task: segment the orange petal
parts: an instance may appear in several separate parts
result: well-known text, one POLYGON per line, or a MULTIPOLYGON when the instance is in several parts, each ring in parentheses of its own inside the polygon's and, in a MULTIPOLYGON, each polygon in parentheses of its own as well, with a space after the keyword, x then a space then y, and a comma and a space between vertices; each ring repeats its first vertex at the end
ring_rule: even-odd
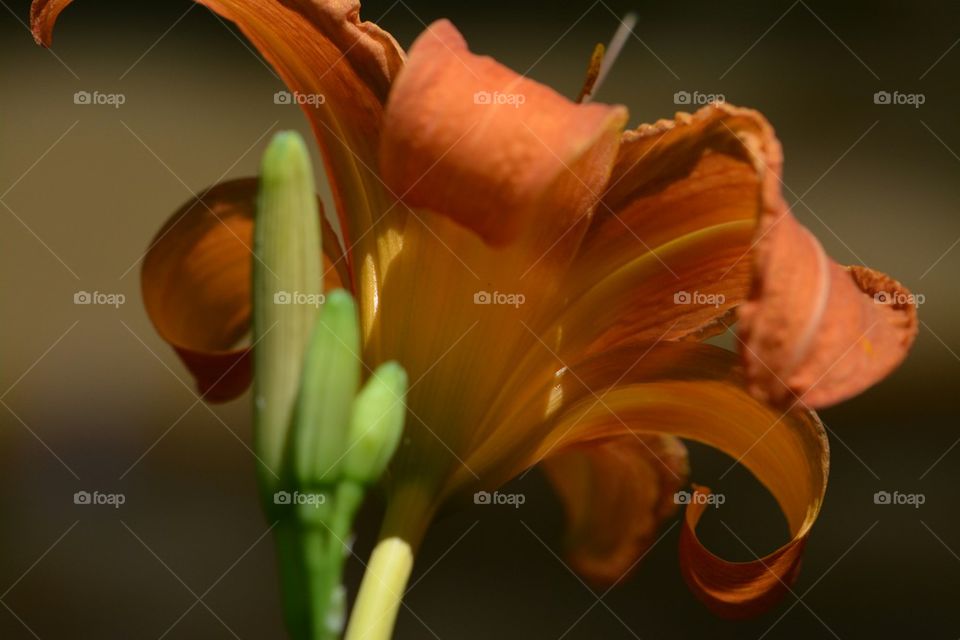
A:
MULTIPOLYGON (((782 150, 768 122, 756 111, 720 104, 628 132, 600 207, 586 236, 567 286, 574 292, 568 318, 584 317, 603 308, 610 321, 598 321, 592 333, 600 335, 599 349, 626 342, 701 335, 743 301, 739 314, 743 355, 752 392, 764 400, 784 406, 797 399, 812 407, 825 407, 859 393, 887 375, 903 360, 917 332, 916 312, 911 294, 896 281, 863 268, 844 269, 827 258, 817 240, 792 217, 781 195, 782 150), (697 305, 671 309, 661 303, 662 293, 651 295, 656 283, 667 289, 672 278, 678 292, 696 301, 723 295, 723 304, 697 309, 697 305), (736 222, 756 225, 752 238, 730 238, 727 242, 697 245, 714 236, 704 230, 736 222), (644 263, 655 266, 643 253, 656 257, 663 271, 657 274, 636 267, 644 263), (690 259, 713 268, 701 270, 697 280, 690 280, 690 259), (752 282, 748 303, 746 282, 752 282), (705 254, 716 253, 711 263, 705 254)), ((567 326, 566 335, 584 335, 567 326)))
MULTIPOLYGON (((251 374, 248 345, 250 324, 252 244, 255 205, 258 183, 255 177, 220 183, 186 204, 171 217, 153 241, 143 263, 141 281, 146 310, 161 337, 173 347, 196 379, 199 391, 206 400, 216 402, 229 400, 242 393, 249 384, 251 374)), ((327 289, 342 286, 347 271, 336 238, 328 222, 323 218, 323 240, 327 289)))
MULTIPOLYGON (((800 554, 822 503, 828 471, 828 446, 824 429, 814 414, 798 407, 784 413, 759 401, 748 392, 736 354, 710 345, 692 342, 671 342, 651 347, 642 345, 626 347, 577 362, 561 369, 535 400, 525 399, 516 403, 514 412, 504 420, 504 428, 490 435, 464 462, 492 487, 559 451, 630 435, 668 435, 698 441, 722 451, 747 468, 775 497, 786 519, 792 538, 778 550, 750 563, 733 563, 711 555, 697 540, 693 530, 699 512, 688 514, 690 528, 681 547, 681 566, 695 593, 712 609, 727 616, 753 615, 772 605, 796 575, 800 554)), ((619 516, 628 528, 638 516, 625 508, 619 516)), ((610 573, 624 562, 615 555, 611 555, 610 573)), ((469 485, 471 478, 462 472, 453 481, 469 485)))
POLYGON ((564 315, 586 331, 574 331, 574 325, 565 326, 566 336, 593 335, 593 351, 632 341, 636 342, 701 336, 747 298, 750 279, 750 245, 761 210, 761 194, 764 166, 754 162, 752 147, 762 147, 768 127, 758 113, 726 105, 710 105, 691 115, 685 114, 626 132, 610 181, 564 287, 571 301, 564 315), (586 318, 596 316, 591 325, 586 318))
MULTIPOLYGON (((569 272, 559 279, 559 294, 550 296, 555 305, 542 324, 531 323, 532 329, 565 362, 626 344, 649 343, 658 340, 703 339, 725 330, 733 321, 735 310, 746 299, 751 283, 751 244, 760 214, 764 165, 754 161, 755 149, 762 151, 766 144, 777 144, 762 116, 756 112, 727 105, 711 105, 692 115, 685 114, 625 133, 608 186, 569 272)), ((555 370, 554 355, 535 340, 524 358, 513 367, 506 388, 516 388, 555 370)), ((498 404, 488 417, 491 424, 502 423, 498 404)))
POLYGON ((626 109, 597 104, 577 105, 545 86, 523 77, 491 59, 470 53, 462 36, 448 21, 442 20, 431 25, 411 47, 408 63, 397 79, 388 104, 381 154, 381 169, 388 186, 409 205, 434 210, 479 234, 488 244, 503 245, 521 236, 554 239, 589 214, 606 182, 618 145, 619 133, 627 118, 626 109))
MULTIPOLYGON (((571 300, 556 322, 560 356, 566 360, 604 351, 620 345, 695 337, 731 312, 746 296, 750 285, 748 269, 730 268, 748 249, 754 226, 750 221, 737 221, 706 228, 658 248, 656 254, 642 252, 619 267, 604 274, 593 274, 593 282, 580 296, 571 300)), ((582 269, 570 275, 568 282, 580 281, 591 272, 582 269)))
POLYGON ((585 262, 597 260, 608 265, 642 250, 650 250, 707 227, 735 221, 755 221, 759 219, 761 189, 766 168, 753 159, 768 144, 777 144, 768 125, 759 113, 725 104, 706 106, 692 115, 681 113, 673 120, 662 120, 625 133, 615 166, 582 250, 585 262))
POLYGON ((686 449, 680 441, 670 436, 640 436, 632 435, 576 446, 552 455, 543 464, 544 470, 563 501, 567 517, 566 557, 571 567, 594 583, 605 585, 616 584, 631 572, 656 538, 660 524, 677 510, 673 494, 685 484, 688 471, 686 449))
MULTIPOLYGON (((376 174, 376 161, 384 106, 393 78, 402 65, 403 53, 392 37, 372 23, 359 21, 359 3, 355 0, 197 0, 237 26, 272 65, 298 100, 311 122, 323 153, 347 246, 363 236, 362 246, 372 252, 376 249, 367 233, 388 208, 383 186, 376 174)), ((49 46, 55 19, 71 0, 34 0, 31 12, 32 29, 36 40, 49 46)))
POLYGON ((764 207, 755 242, 753 287, 749 301, 738 310, 743 353, 752 392, 760 398, 781 405, 800 402, 811 408, 825 407, 856 395, 885 377, 903 361, 917 334, 916 306, 911 293, 898 282, 878 272, 861 267, 843 268, 829 258, 815 237, 794 219, 780 193, 781 158, 777 147, 761 160, 769 167, 764 186, 764 207))

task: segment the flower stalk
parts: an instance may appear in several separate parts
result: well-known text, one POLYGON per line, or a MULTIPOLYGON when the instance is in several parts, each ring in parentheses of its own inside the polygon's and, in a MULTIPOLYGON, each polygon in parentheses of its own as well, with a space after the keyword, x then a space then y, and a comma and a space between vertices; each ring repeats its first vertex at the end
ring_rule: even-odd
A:
POLYGON ((407 588, 415 556, 435 509, 435 504, 429 491, 414 483, 394 488, 394 494, 384 519, 379 541, 371 555, 351 615, 345 636, 345 640, 387 640, 391 638, 397 615, 407 588))
POLYGON ((412 568, 414 556, 410 544, 399 537, 388 537, 379 542, 373 552, 363 578, 360 590, 344 640, 386 640, 390 638, 412 568))

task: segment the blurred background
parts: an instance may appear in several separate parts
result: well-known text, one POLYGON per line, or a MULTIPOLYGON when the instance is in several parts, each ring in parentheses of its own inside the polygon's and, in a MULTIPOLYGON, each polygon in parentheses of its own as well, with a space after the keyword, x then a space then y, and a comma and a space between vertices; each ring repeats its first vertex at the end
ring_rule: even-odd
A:
MULTIPOLYGON (((624 13, 637 11, 637 28, 596 99, 628 105, 633 126, 691 108, 675 103, 675 93, 722 94, 729 102, 761 109, 775 126, 786 151, 785 183, 795 212, 840 263, 863 263, 896 276, 922 298, 920 336, 911 358, 894 376, 851 402, 821 413, 831 432, 832 472, 826 502, 810 539, 800 579, 782 605, 757 620, 731 623, 714 618, 686 590, 677 567, 678 526, 669 527, 634 575, 609 592, 590 590, 555 556, 562 534, 562 512, 542 477, 532 473, 512 489, 528 496, 523 508, 474 506, 437 522, 427 538, 398 627, 397 638, 750 638, 960 637, 960 522, 956 489, 960 474, 956 398, 960 388, 960 300, 955 282, 960 266, 960 95, 960 8, 951 3, 801 0, 710 2, 496 0, 482 3, 368 0, 362 15, 390 30, 405 48, 435 18, 450 17, 477 52, 487 53, 570 96, 576 96, 593 44, 609 40, 624 13), (923 495, 922 507, 874 504, 878 490, 923 495), (874 93, 912 95, 911 104, 876 104, 874 93)), ((27 28, 28 1, 1 0, 0 10, 0 301, 3 311, 0 354, 0 638, 281 638, 283 633, 272 544, 255 495, 248 398, 212 407, 198 401, 184 367, 154 333, 139 301, 139 262, 152 236, 173 210, 214 181, 254 174, 266 142, 276 129, 310 130, 298 108, 272 102, 282 85, 233 28, 187 0, 120 2, 82 0, 63 13, 52 52, 34 46, 27 28), (120 508, 74 505, 73 493, 86 490, 125 495, 120 508), (123 94, 121 107, 73 104, 75 91, 123 94), (121 306, 74 305, 78 290, 124 295, 121 306)), ((774 502, 748 474, 719 453, 692 447, 693 479, 729 496, 721 516, 706 515, 701 536, 715 552, 744 561, 777 548, 788 536, 774 502)), ((373 504, 355 551, 365 560, 378 514, 373 504)), ((353 557, 347 574, 354 589, 363 566, 353 557)))

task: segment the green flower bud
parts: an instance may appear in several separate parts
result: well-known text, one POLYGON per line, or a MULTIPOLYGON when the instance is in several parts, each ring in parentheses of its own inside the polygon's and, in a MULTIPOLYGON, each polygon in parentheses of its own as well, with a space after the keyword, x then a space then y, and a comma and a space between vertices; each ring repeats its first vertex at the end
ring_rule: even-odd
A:
POLYGON ((255 450, 261 463, 258 470, 264 495, 271 496, 279 487, 284 453, 301 376, 303 357, 318 315, 318 305, 299 302, 322 299, 321 243, 318 206, 309 156, 303 141, 296 132, 283 132, 275 136, 263 157, 254 233, 253 260, 254 426, 255 450))
POLYGON ((337 480, 347 446, 347 429, 350 422, 352 403, 359 387, 361 362, 359 329, 356 309, 352 296, 344 290, 337 290, 330 293, 326 299, 307 348, 294 420, 293 449, 294 470, 299 486, 308 488, 331 483, 337 480))
POLYGON ((349 434, 349 448, 346 455, 343 471, 345 478, 361 484, 371 484, 380 478, 396 449, 402 435, 406 410, 405 398, 408 382, 406 371, 398 363, 390 361, 378 367, 354 401, 349 434))

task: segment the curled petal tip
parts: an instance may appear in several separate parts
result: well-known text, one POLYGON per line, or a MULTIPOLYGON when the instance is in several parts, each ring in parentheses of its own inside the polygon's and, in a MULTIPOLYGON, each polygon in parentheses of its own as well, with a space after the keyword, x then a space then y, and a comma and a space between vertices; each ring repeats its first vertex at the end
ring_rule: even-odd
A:
POLYGON ((30 11, 30 26, 35 42, 39 45, 47 47, 51 46, 53 27, 59 15, 73 0, 33 0, 30 11))
POLYGON ((256 180, 242 179, 219 184, 204 191, 198 200, 190 201, 174 214, 152 242, 142 264, 141 285, 146 310, 160 336, 174 348, 194 375, 203 398, 212 401, 227 401, 243 392, 249 380, 250 368, 246 336, 249 323, 250 254, 247 248, 252 234, 253 197, 256 189, 256 180))
POLYGON ((878 272, 862 267, 844 268, 828 258, 817 240, 787 212, 783 219, 767 229, 768 233, 758 251, 756 281, 753 296, 740 310, 742 352, 751 392, 763 400, 781 405, 797 402, 811 408, 823 408, 855 396, 890 374, 906 357, 917 333, 917 316, 911 293, 898 282, 878 272))
POLYGON ((742 374, 735 355, 714 345, 666 341, 649 349, 640 344, 616 349, 572 364, 578 378, 563 385, 562 404, 544 430, 548 429, 567 442, 545 462, 548 475, 560 492, 575 533, 582 554, 585 550, 593 578, 612 575, 607 570, 619 565, 623 573, 643 552, 644 534, 656 529, 655 521, 680 503, 685 510, 679 550, 681 570, 692 590, 712 611, 731 619, 760 614, 777 602, 797 575, 802 551, 822 503, 828 475, 829 449, 825 431, 815 414, 798 407, 783 412, 758 400, 742 389, 742 374), (769 490, 777 501, 789 527, 790 540, 773 552, 743 563, 726 560, 710 552, 696 536, 700 516, 716 519, 724 500, 719 493, 711 501, 708 489, 694 485, 690 492, 672 493, 686 484, 685 467, 670 460, 682 461, 679 448, 658 446, 649 436, 667 435, 715 447, 741 464, 769 490), (603 392, 604 403, 598 407, 594 394, 603 392), (648 449, 636 438, 644 438, 648 449))
MULTIPOLYGON (((227 401, 243 393, 250 383, 251 363, 249 346, 252 248, 253 244, 253 222, 258 183, 254 177, 220 183, 202 191, 200 198, 191 200, 173 214, 154 239, 144 259, 141 276, 141 287, 146 310, 159 335, 174 348, 195 378, 203 399, 212 402, 227 401)), ((322 218, 325 280, 332 287, 341 286, 347 278, 336 237, 329 224, 322 218)))
POLYGON ((750 391, 756 398, 778 405, 799 404, 813 409, 826 407, 855 396, 889 375, 905 358, 918 331, 915 298, 903 285, 883 274, 864 267, 843 267, 828 257, 818 240, 793 217, 780 193, 782 154, 768 124, 763 139, 755 141, 756 161, 763 171, 762 209, 755 236, 753 254, 753 283, 749 299, 738 310, 740 345, 750 391))
POLYGON ((691 590, 716 616, 732 620, 740 620, 754 617, 767 611, 778 603, 790 590, 798 575, 807 538, 806 530, 770 555, 750 561, 739 563, 726 561, 714 555, 697 539, 696 528, 710 501, 711 489, 698 485, 692 485, 694 497, 687 506, 681 531, 680 548, 681 574, 691 590))

